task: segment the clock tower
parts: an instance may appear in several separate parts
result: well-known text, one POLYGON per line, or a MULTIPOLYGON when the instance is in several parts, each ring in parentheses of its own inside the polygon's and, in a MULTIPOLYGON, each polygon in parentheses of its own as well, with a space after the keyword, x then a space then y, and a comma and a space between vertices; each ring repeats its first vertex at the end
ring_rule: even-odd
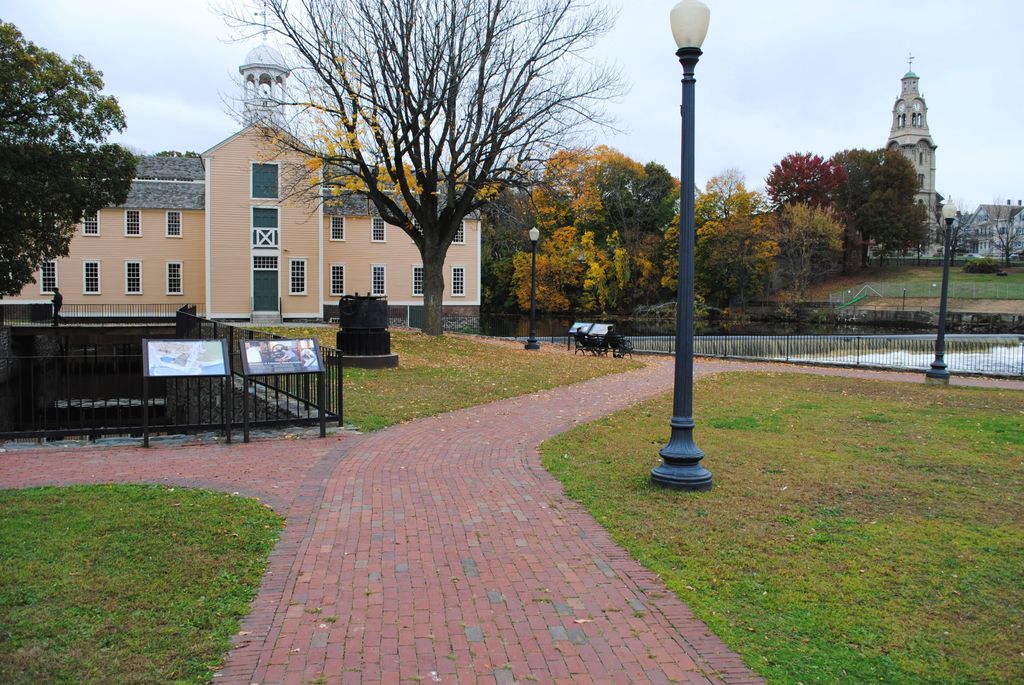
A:
MULTIPOLYGON (((918 182, 918 190, 915 196, 915 200, 926 207, 929 236, 935 236, 939 226, 937 218, 938 206, 938 197, 935 190, 936 150, 937 146, 933 141, 929 132, 926 103, 919 89, 919 77, 910 69, 901 79, 901 92, 893 107, 891 129, 887 144, 887 149, 898 150, 909 159, 916 169, 918 182)), ((913 57, 909 57, 909 62, 912 67, 913 57)))

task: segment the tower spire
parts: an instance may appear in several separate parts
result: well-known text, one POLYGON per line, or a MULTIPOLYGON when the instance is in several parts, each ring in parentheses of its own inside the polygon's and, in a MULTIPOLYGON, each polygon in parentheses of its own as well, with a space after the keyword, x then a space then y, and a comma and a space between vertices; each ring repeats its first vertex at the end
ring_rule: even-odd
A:
POLYGON ((908 58, 907 56, 908 64, 908 72, 912 72, 913 71, 912 66, 912 64, 915 58, 912 54, 913 53, 908 53, 908 58))

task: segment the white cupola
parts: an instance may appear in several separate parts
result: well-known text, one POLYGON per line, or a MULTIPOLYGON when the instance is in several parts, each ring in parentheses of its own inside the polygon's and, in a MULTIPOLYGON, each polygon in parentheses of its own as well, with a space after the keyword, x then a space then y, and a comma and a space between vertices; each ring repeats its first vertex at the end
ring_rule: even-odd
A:
POLYGON ((266 44, 262 44, 251 50, 239 70, 243 80, 244 123, 249 124, 261 121, 281 123, 283 119, 286 87, 286 81, 290 71, 281 54, 275 49, 266 44))

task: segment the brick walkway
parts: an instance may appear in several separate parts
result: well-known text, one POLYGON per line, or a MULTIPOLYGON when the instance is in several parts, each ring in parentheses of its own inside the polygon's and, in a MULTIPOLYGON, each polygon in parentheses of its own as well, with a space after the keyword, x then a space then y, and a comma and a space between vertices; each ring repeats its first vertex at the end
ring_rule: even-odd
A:
MULTIPOLYGON (((0 455, 0 487, 89 482, 158 482, 220 489, 260 498, 288 517, 288 523, 265 580, 217 682, 251 684, 322 682, 362 683, 436 682, 453 683, 762 683, 656 577, 633 561, 580 506, 562 497, 560 485, 541 468, 536 445, 553 435, 672 388, 669 360, 659 360, 646 369, 396 426, 373 434, 324 440, 274 441, 226 446, 18 451, 0 455)), ((697 376, 728 370, 772 370, 919 381, 923 375, 725 362, 699 362, 697 376)), ((955 379, 959 383, 1024 389, 1024 382, 955 379)))

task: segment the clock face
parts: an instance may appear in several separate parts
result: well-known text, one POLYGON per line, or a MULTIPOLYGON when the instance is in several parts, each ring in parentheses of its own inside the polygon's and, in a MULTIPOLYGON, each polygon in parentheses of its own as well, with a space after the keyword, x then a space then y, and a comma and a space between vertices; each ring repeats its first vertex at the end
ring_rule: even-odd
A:
POLYGON ((897 112, 900 113, 904 113, 906 108, 906 107, 905 103, 901 102, 897 105, 897 112))
POLYGON ((913 108, 915 112, 920 112, 921 110, 921 104, 918 100, 913 103, 913 108))

